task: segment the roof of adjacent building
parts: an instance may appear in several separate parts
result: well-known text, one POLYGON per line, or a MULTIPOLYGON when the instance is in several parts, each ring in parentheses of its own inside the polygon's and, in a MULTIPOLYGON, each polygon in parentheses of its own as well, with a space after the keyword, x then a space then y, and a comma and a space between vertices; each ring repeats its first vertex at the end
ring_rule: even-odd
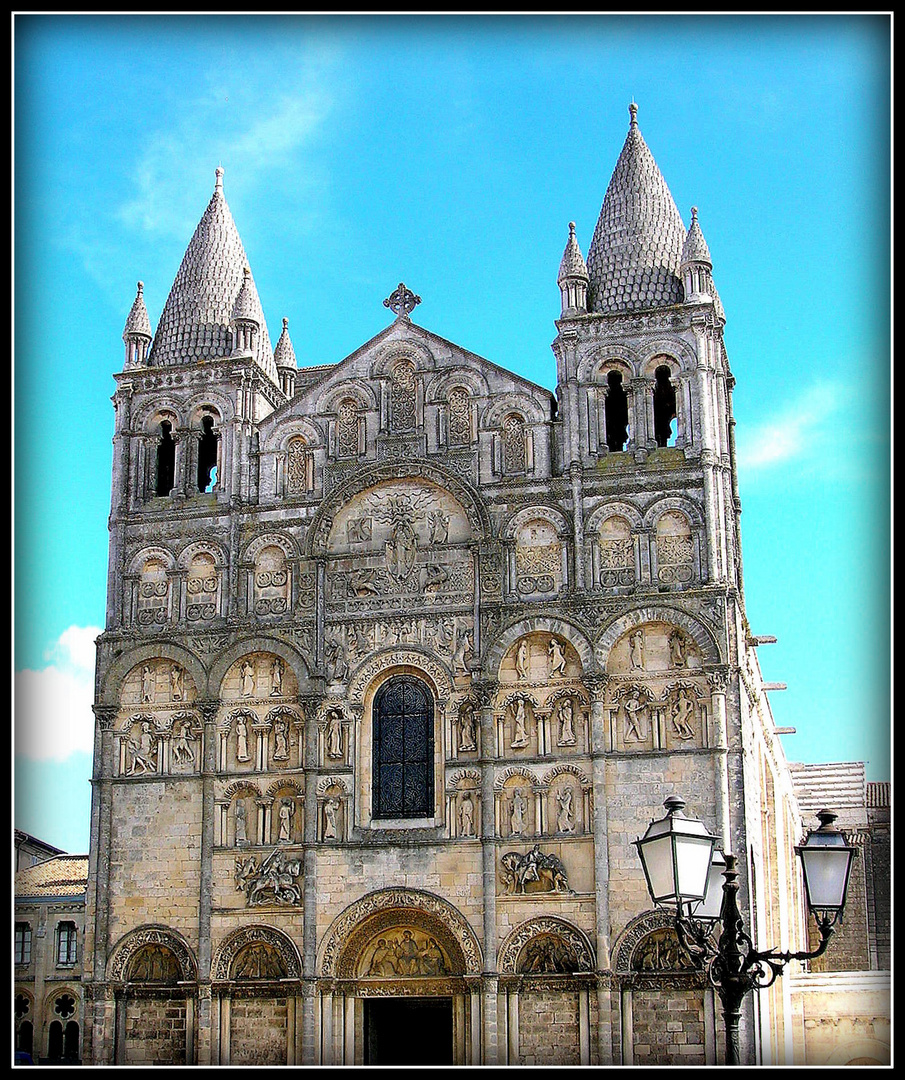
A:
POLYGON ((222 180, 223 170, 218 168, 214 193, 189 243, 160 318, 149 356, 149 364, 157 366, 168 366, 219 358, 231 354, 230 325, 241 292, 240 310, 243 317, 252 319, 260 325, 254 358, 274 382, 278 383, 272 347, 263 311, 241 239, 223 193, 222 180))
POLYGON ((863 762, 836 762, 823 764, 790 763, 789 767, 797 800, 803 817, 808 818, 818 811, 825 808, 835 811, 850 809, 864 809, 866 805, 865 767, 863 762))
POLYGON ((680 267, 686 230, 668 187, 637 125, 637 105, 632 104, 630 128, 608 187, 586 260, 589 277, 588 311, 598 313, 617 313, 673 305, 683 301, 680 267))
POLYGON ((87 888, 88 874, 88 855, 63 854, 18 871, 15 876, 15 897, 43 898, 66 896, 76 897, 84 894, 87 888))

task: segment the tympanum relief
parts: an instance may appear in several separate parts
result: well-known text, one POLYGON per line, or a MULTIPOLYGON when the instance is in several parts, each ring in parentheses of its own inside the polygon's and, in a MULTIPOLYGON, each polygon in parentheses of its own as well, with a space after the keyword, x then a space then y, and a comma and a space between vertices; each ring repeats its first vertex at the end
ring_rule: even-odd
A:
POLYGON ((442 976, 449 974, 452 968, 448 957, 435 938, 416 928, 400 927, 382 931, 362 950, 358 971, 359 977, 393 978, 442 976))

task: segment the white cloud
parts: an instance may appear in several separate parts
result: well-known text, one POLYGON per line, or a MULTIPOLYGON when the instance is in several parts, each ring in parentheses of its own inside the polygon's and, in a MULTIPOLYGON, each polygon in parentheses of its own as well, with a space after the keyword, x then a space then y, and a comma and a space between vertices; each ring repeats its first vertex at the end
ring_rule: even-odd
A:
POLYGON ((15 673, 14 705, 15 713, 15 754, 34 760, 64 760, 76 752, 92 752, 94 739, 93 692, 94 642, 101 628, 72 626, 65 631, 46 654, 51 663, 41 670, 24 670, 15 673))
POLYGON ((824 383, 810 386, 798 397, 758 424, 751 426, 739 424, 736 430, 739 467, 748 470, 760 469, 782 464, 818 453, 829 446, 829 442, 834 436, 834 421, 842 403, 842 390, 837 384, 824 383))

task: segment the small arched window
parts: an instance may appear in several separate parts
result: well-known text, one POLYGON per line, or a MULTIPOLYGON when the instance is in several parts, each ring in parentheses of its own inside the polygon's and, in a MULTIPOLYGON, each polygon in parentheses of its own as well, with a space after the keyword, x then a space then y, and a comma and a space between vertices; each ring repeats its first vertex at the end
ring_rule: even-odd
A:
POLYGON ((621 372, 611 369, 607 374, 607 389, 605 403, 606 444, 609 451, 616 452, 624 450, 628 437, 628 399, 623 384, 623 377, 621 372))
POLYGON ((298 436, 293 438, 288 442, 286 462, 287 473, 286 492, 291 495, 308 493, 314 486, 313 455, 304 437, 298 436))
POLYGON ((202 417, 201 424, 201 434, 198 441, 198 468, 197 475, 198 491, 203 492, 209 492, 215 489, 217 482, 218 452, 218 436, 214 429, 214 417, 207 414, 202 417))
POLYGON ((655 382, 653 392, 654 430, 655 442, 658 447, 665 447, 674 443, 675 439, 675 432, 672 424, 676 419, 676 389, 671 380, 671 372, 669 366, 661 365, 655 370, 655 382))
POLYGON ((382 686, 375 697, 373 711, 373 817, 378 818, 406 818, 431 816, 434 810, 434 712, 432 696, 424 683, 410 676, 400 676, 392 679, 382 686))
POLYGON ((175 468, 175 441, 172 436, 172 423, 168 420, 162 420, 160 424, 160 437, 157 445, 156 458, 155 495, 160 496, 167 496, 174 486, 175 468))
POLYGON ((448 441, 451 446, 469 445, 472 440, 470 397, 468 391, 462 387, 455 387, 450 391, 448 399, 448 441))
POLYGON ((337 411, 336 434, 336 453, 339 458, 357 457, 361 451, 360 423, 359 408, 355 400, 351 398, 346 398, 340 404, 337 411))
POLYGON ((394 367, 391 374, 390 428, 394 431, 406 431, 415 428, 417 424, 416 376, 414 367, 409 362, 401 362, 394 367))
POLYGON ((510 414, 504 419, 502 427, 502 463, 503 473, 507 475, 517 475, 524 474, 527 469, 526 436, 525 420, 517 414, 510 414))

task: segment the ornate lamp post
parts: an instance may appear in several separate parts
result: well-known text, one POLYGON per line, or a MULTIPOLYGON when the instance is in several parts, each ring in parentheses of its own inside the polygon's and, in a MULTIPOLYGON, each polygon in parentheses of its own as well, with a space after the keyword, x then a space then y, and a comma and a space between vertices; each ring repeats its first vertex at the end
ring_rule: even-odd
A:
POLYGON ((742 1002, 749 991, 770 987, 790 960, 812 960, 825 952, 844 907, 852 859, 856 851, 832 824, 837 815, 824 809, 817 814, 821 827, 808 833, 804 843, 794 849, 801 860, 808 907, 814 915, 821 941, 813 952, 758 951, 745 929, 737 901, 739 887, 735 856, 716 851, 717 838, 710 835, 702 822, 683 816, 684 801, 672 795, 665 803, 667 817, 651 823, 643 838, 636 841, 651 897, 656 906, 674 906, 676 931, 684 949, 707 965, 708 976, 723 1004, 726 1035, 726 1064, 739 1064, 739 1024, 742 1002), (714 930, 719 923, 719 933, 714 942, 714 930))

